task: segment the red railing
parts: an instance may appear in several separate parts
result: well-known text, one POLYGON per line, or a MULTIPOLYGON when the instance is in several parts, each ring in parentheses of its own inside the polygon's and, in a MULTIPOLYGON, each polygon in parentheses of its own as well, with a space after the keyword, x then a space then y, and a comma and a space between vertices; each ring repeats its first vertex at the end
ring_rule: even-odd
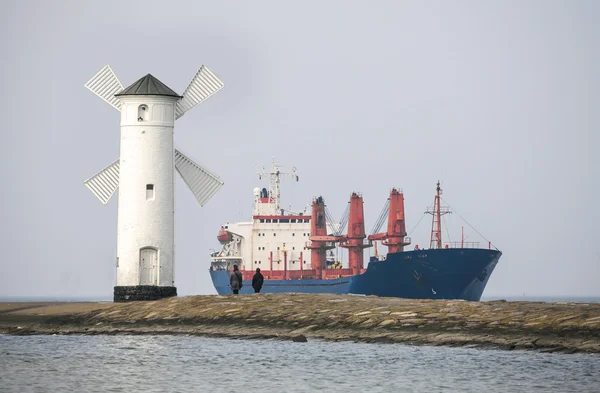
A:
MULTIPOLYGON (((281 280, 285 279, 290 280, 313 279, 317 279, 316 270, 312 269, 296 270, 288 270, 287 272, 283 270, 261 270, 261 274, 263 275, 265 280, 273 279, 274 280, 281 280)), ((323 271, 324 279, 334 279, 352 275, 352 269, 328 269, 323 271)), ((256 271, 241 271, 244 280, 252 280, 252 279, 256 271)), ((362 274, 365 270, 364 268, 361 272, 362 274)))

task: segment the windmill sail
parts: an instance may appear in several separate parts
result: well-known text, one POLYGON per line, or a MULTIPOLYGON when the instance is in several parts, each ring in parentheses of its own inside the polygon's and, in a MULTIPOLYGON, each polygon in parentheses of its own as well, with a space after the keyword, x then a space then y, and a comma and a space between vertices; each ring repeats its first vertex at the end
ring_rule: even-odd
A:
POLYGON ((112 70, 109 65, 106 65, 87 82, 84 86, 116 109, 120 111, 120 101, 115 95, 123 90, 123 86, 112 70))
POLYGON ((118 187, 119 183, 119 178, 120 160, 117 160, 89 179, 84 182, 85 185, 103 204, 107 204, 118 187))
POLYGON ((182 116, 189 110, 209 97, 224 87, 224 83, 206 67, 202 66, 183 93, 183 97, 176 105, 176 120, 182 116))
POLYGON ((179 151, 175 149, 175 168, 197 199, 201 206, 204 206, 208 201, 224 184, 218 177, 194 162, 179 151))

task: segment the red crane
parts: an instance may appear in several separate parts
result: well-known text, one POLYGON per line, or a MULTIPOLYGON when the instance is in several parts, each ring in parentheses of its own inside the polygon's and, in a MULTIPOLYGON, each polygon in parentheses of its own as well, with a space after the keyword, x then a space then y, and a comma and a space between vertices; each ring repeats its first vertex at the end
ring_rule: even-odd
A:
POLYGON ((323 198, 320 196, 313 200, 312 205, 310 243, 306 243, 306 247, 311 250, 311 261, 312 267, 315 271, 317 278, 325 278, 323 273, 326 268, 326 251, 335 248, 334 242, 339 241, 339 237, 331 236, 327 236, 327 227, 325 211, 325 204, 323 198))
POLYGON ((361 274, 363 270, 363 249, 371 246, 371 243, 365 244, 364 239, 366 238, 364 221, 363 202, 362 196, 355 192, 352 192, 350 200, 349 218, 348 225, 348 232, 346 236, 340 238, 341 242, 340 246, 348 249, 349 257, 349 267, 352 271, 353 275, 361 274))
POLYGON ((403 251, 405 246, 410 244, 410 239, 406 238, 406 229, 404 209, 404 200, 403 193, 395 188, 392 188, 389 199, 389 206, 387 232, 379 233, 368 236, 368 240, 371 241, 383 240, 382 244, 388 247, 388 253, 394 253, 403 251))

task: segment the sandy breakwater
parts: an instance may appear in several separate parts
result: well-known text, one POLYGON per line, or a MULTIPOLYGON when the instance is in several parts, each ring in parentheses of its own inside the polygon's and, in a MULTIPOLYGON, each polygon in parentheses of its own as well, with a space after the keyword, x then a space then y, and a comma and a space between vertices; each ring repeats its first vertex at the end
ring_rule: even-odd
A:
POLYGON ((300 341, 315 339, 348 340, 364 342, 400 343, 532 350, 550 352, 575 353, 579 352, 600 353, 600 303, 559 303, 494 301, 476 302, 445 300, 420 300, 344 295, 310 294, 260 294, 262 295, 195 296, 170 298, 157 301, 122 303, 98 302, 66 303, 0 303, 0 333, 19 335, 42 334, 178 334, 255 339, 282 339, 300 341))

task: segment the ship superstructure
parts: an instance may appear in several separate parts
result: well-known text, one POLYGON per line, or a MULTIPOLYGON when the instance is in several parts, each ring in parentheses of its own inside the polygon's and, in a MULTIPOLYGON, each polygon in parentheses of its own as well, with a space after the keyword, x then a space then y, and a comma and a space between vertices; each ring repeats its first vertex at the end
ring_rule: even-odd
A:
MULTIPOLYGON (((259 172, 261 177, 266 176, 270 179, 268 188, 254 188, 253 193, 254 197, 251 221, 224 224, 219 231, 217 238, 222 245, 221 251, 212 255, 212 265, 215 269, 230 268, 236 263, 242 271, 253 271, 258 267, 266 274, 267 278, 276 277, 289 278, 302 276, 309 277, 313 266, 311 257, 315 252, 315 247, 310 240, 313 221, 325 236, 333 230, 329 224, 325 229, 325 209, 313 219, 311 213, 306 210, 299 212, 287 211, 281 208, 280 184, 282 176, 291 176, 293 180, 299 180, 294 167, 291 172, 283 172, 277 163, 273 160, 271 170, 259 172)), ((321 258, 321 253, 331 261, 331 256, 327 256, 324 252, 333 247, 324 246, 316 252, 321 258)), ((324 207, 322 198, 316 198, 313 204, 324 207)))
POLYGON ((260 177, 266 176, 269 180, 268 188, 255 188, 252 220, 246 222, 226 223, 220 229, 217 237, 223 248, 211 254, 210 274, 218 294, 232 293, 229 287, 229 275, 235 263, 241 269, 245 282, 241 293, 252 293, 251 279, 258 267, 265 278, 262 292, 350 293, 413 298, 455 298, 478 301, 501 254, 499 250, 486 249, 466 248, 461 244, 442 243, 440 219, 450 210, 440 205, 440 186, 438 181, 434 206, 426 212, 433 215, 430 249, 424 250, 415 245, 414 250, 404 251, 412 241, 407 235, 404 208, 404 197, 401 189, 392 188, 388 199, 371 233, 366 235, 362 194, 353 192, 340 222, 333 220, 322 196, 313 198, 310 211, 294 212, 280 208, 280 177, 288 176, 297 181, 298 176, 294 167, 291 172, 283 172, 274 159, 271 169, 260 172, 260 177), (388 255, 380 256, 377 250, 365 269, 364 262, 364 249, 377 246, 377 242, 388 248, 388 255), (335 258, 337 246, 348 250, 347 264, 335 258), (387 221, 386 231, 379 231, 387 221))

